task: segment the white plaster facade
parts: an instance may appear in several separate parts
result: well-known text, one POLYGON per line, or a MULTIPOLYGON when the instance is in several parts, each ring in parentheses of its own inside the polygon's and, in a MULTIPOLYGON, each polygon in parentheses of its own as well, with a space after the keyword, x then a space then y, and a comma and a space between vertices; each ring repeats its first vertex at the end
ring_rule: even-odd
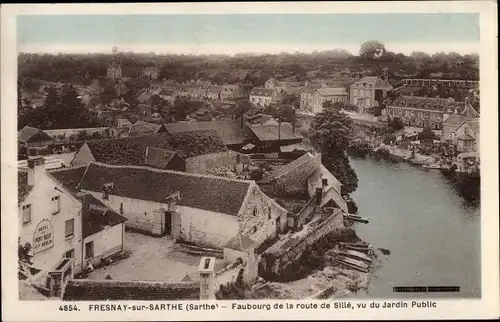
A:
POLYGON ((18 205, 19 225, 19 236, 21 246, 28 242, 32 247, 31 253, 34 267, 46 271, 52 270, 59 260, 65 257, 68 252, 72 253, 75 260, 75 271, 80 270, 82 261, 82 228, 81 203, 68 192, 64 187, 45 172, 45 168, 43 163, 28 169, 28 184, 32 186, 31 190, 18 205), (52 198, 59 198, 59 211, 55 212, 57 202, 52 198), (71 228, 66 229, 66 222, 72 223, 73 228, 71 233, 71 228), (25 213, 28 206, 30 210, 29 222, 25 213), (35 237, 40 237, 44 240, 35 241, 35 237), (43 232, 36 233, 36 229, 43 229, 43 232), (48 244, 42 246, 43 241, 48 244))

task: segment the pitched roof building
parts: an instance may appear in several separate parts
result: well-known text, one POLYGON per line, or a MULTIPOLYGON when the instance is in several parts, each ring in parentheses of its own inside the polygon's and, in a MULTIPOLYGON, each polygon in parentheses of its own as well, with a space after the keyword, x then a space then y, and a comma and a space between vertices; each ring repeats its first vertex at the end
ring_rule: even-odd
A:
MULTIPOLYGON (((78 150, 72 162, 72 166, 85 165, 93 161, 123 165, 144 165, 146 161, 146 152, 148 148, 157 148, 170 151, 175 151, 188 162, 192 158, 197 161, 196 156, 205 159, 205 155, 212 155, 216 153, 226 153, 228 149, 214 130, 210 131, 197 131, 178 133, 163 133, 155 135, 103 140, 88 141, 78 150)), ((187 172, 194 171, 196 167, 188 167, 187 172)))
POLYGON ((81 179, 75 177, 83 171, 74 169, 60 170, 58 174, 70 172, 70 174, 62 175, 60 179, 68 190, 89 193, 116 211, 123 209, 124 216, 128 218, 127 225, 157 235, 171 234, 175 238, 194 243, 221 248, 239 232, 260 243, 276 235, 278 227, 286 228, 287 212, 263 193, 253 181, 233 179, 215 176, 189 173, 136 166, 118 166, 92 162, 85 167, 81 179), (164 225, 169 222, 169 226, 164 225))
POLYGON ((168 133, 180 133, 196 131, 203 130, 214 130, 222 140, 226 146, 238 146, 244 144, 249 138, 241 126, 238 121, 208 121, 204 122, 178 123, 171 123, 165 124, 168 133))

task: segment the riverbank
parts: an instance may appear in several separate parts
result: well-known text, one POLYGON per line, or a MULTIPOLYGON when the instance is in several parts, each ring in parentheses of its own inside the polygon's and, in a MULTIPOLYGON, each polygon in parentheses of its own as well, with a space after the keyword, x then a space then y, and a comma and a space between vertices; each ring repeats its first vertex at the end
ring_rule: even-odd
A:
POLYGON ((355 227, 357 236, 375 246, 390 250, 390 255, 378 257, 378 265, 371 276, 366 292, 362 290, 355 295, 364 298, 393 298, 392 286, 411 285, 460 285, 460 293, 446 293, 398 294, 402 297, 423 296, 458 298, 481 297, 481 214, 479 204, 469 202, 450 179, 444 176, 438 171, 430 171, 404 163, 394 163, 371 157, 366 158, 351 158, 350 162, 359 179, 359 186, 352 196, 359 208, 359 216, 370 218, 370 223, 366 225, 357 224, 355 227))

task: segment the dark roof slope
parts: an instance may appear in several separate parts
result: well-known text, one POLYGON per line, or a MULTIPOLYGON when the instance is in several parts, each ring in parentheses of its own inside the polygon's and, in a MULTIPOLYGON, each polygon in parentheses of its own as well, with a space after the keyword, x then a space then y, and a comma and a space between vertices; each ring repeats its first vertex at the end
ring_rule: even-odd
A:
POLYGON ((125 217, 117 213, 96 198, 89 194, 85 194, 79 197, 82 203, 82 232, 84 238, 104 230, 105 226, 114 226, 127 220, 125 217))
POLYGON ((151 281, 126 281, 104 280, 86 280, 81 279, 68 281, 64 292, 63 301, 120 300, 200 300, 200 287, 199 283, 193 282, 180 282, 174 283, 151 281))
POLYGON ((150 166, 157 168, 164 169, 166 168, 169 162, 176 153, 176 152, 163 149, 154 147, 147 147, 146 152, 145 161, 145 165, 150 166))
POLYGON ((252 181, 237 180, 213 176, 200 175, 132 166, 112 166, 91 162, 79 186, 80 189, 92 191, 101 191, 101 187, 107 183, 114 183, 110 194, 126 197, 157 202, 165 202, 167 198, 177 192, 181 193, 179 205, 237 216, 252 181))
POLYGON ((253 125, 249 127, 249 128, 260 141, 277 141, 278 137, 282 140, 302 140, 303 136, 299 134, 294 132, 291 123, 284 122, 279 125, 253 125))
POLYGON ((50 136, 41 130, 40 129, 28 126, 24 126, 18 133, 18 141, 20 141, 24 143, 33 142, 50 141, 54 141, 50 136))
POLYGON ((28 195, 31 190, 33 186, 29 185, 28 184, 28 176, 27 172, 23 171, 18 171, 18 202, 19 202, 23 201, 26 196, 28 195))
POLYGON ((209 121, 205 122, 177 123, 169 123, 164 125, 169 133, 179 133, 196 131, 201 130, 215 130, 222 140, 226 145, 235 144, 242 144, 247 138, 244 131, 241 127, 238 122, 232 121, 209 121))
POLYGON ((78 193, 77 186, 81 180, 87 168, 86 166, 78 166, 80 167, 66 168, 49 171, 50 175, 63 185, 69 191, 73 193, 78 193))
POLYGON ((93 156, 96 161, 110 164, 131 165, 144 165, 146 148, 149 147, 154 147, 178 152, 181 157, 191 157, 211 153, 227 151, 226 147, 215 131, 194 131, 192 132, 168 134, 170 133, 163 133, 155 135, 104 140, 87 141, 87 144, 93 156))
POLYGON ((257 243, 250 238, 246 236, 239 234, 238 235, 229 240, 226 244, 225 247, 236 250, 243 251, 255 246, 256 244, 257 243))

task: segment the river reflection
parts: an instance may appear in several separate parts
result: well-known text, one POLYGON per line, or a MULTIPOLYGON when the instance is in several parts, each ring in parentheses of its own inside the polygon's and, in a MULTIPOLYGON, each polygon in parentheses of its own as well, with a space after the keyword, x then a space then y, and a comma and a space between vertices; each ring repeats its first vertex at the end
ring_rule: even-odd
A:
POLYGON ((370 218, 370 224, 356 224, 356 231, 361 238, 376 247, 390 249, 391 255, 379 255, 380 265, 366 292, 357 294, 361 297, 383 298, 394 297, 480 297, 481 285, 480 248, 480 211, 479 206, 466 201, 457 192, 453 185, 439 171, 422 169, 403 163, 394 163, 369 158, 365 159, 351 159, 351 164, 359 177, 359 188, 352 196, 359 208, 359 215, 370 218), (460 293, 392 293, 392 286, 460 286, 460 293))

